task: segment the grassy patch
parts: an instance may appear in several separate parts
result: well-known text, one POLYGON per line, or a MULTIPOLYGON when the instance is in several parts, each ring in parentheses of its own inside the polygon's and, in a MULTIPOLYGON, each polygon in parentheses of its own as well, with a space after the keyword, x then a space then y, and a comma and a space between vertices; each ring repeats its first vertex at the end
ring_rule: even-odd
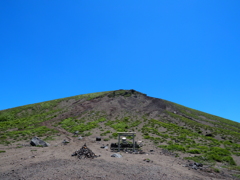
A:
POLYGON ((6 136, 6 137, 11 139, 18 140, 29 139, 31 137, 35 136, 42 137, 48 135, 54 134, 58 132, 58 131, 51 129, 50 129, 45 126, 41 126, 37 127, 33 129, 20 130, 12 131, 7 131, 4 136, 6 136))
POLYGON ((193 154, 201 154, 201 151, 197 149, 190 149, 192 150, 188 150, 187 152, 193 154))
POLYGON ((217 168, 212 167, 213 171, 217 173, 220 173, 220 170, 217 168))
POLYGON ((230 170, 233 170, 240 171, 240 166, 224 166, 222 167, 226 168, 230 170))
POLYGON ((110 133, 112 132, 109 130, 106 131, 100 134, 101 136, 105 136, 110 133))
POLYGON ((138 126, 138 125, 142 123, 140 120, 133 120, 129 117, 125 117, 119 120, 118 119, 114 121, 107 121, 105 124, 105 126, 109 126, 115 130, 115 131, 120 132, 125 132, 133 130, 133 128, 138 126))
POLYGON ((97 120, 85 123, 84 124, 81 120, 80 122, 76 121, 72 118, 68 118, 64 120, 61 122, 60 123, 61 127, 65 129, 70 132, 74 133, 75 131, 79 131, 80 134, 83 134, 83 132, 88 131, 95 128, 99 127, 98 123, 106 121, 106 120, 107 119, 102 117, 97 120))
POLYGON ((180 145, 173 144, 171 145, 162 145, 158 146, 158 147, 166 149, 172 151, 178 151, 185 152, 186 151, 185 147, 184 147, 180 145))
POLYGON ((234 174, 232 175, 240 179, 240 174, 234 174))
POLYGON ((45 141, 50 141, 55 140, 52 136, 49 136, 43 139, 45 141))

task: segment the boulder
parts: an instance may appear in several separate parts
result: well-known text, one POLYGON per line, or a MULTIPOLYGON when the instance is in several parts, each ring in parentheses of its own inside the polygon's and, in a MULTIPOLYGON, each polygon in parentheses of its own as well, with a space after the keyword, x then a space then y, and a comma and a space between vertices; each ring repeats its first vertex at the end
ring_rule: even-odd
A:
POLYGON ((48 147, 49 145, 49 144, 37 137, 33 137, 31 141, 30 140, 30 145, 35 146, 39 146, 48 147))

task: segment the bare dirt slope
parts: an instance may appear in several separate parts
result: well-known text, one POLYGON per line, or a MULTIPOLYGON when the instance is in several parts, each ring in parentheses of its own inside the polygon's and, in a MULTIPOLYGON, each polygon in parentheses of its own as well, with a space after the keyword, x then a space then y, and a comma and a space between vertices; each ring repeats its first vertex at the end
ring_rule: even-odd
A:
POLYGON ((132 115, 130 116, 136 115, 140 116, 148 114, 150 118, 156 118, 165 110, 174 111, 176 108, 162 99, 158 99, 147 96, 146 95, 133 90, 125 92, 129 94, 123 94, 119 95, 115 94, 119 91, 114 91, 105 96, 101 97, 102 96, 89 100, 69 101, 65 101, 58 105, 60 107, 64 107, 66 110, 51 120, 53 121, 63 119, 70 117, 75 117, 82 118, 84 112, 94 111, 97 112, 104 112, 108 119, 116 119, 116 117, 120 117, 126 115, 132 115))
POLYGON ((77 138, 73 138, 68 145, 64 145, 60 142, 67 137, 65 135, 61 135, 56 140, 52 141, 50 147, 38 147, 26 146, 19 148, 13 145, 10 147, 1 147, 1 149, 7 149, 6 153, 0 153, 0 180, 15 179, 76 179, 102 179, 106 180, 119 179, 131 179, 135 180, 144 179, 161 179, 165 180, 190 179, 204 180, 211 179, 232 179, 228 176, 219 174, 212 172, 206 172, 202 170, 193 170, 183 166, 188 162, 183 159, 165 155, 162 153, 160 148, 156 149, 150 146, 144 146, 143 149, 147 154, 134 154, 120 153, 124 156, 121 158, 115 158, 111 157, 112 151, 100 148, 103 142, 96 142, 93 136, 87 137, 81 140, 77 140, 77 138), (94 159, 80 159, 70 156, 73 152, 81 148, 85 143, 96 154, 101 156, 94 159), (148 152, 151 148, 155 152, 148 152), (148 162, 143 160, 148 159, 152 161, 148 162))

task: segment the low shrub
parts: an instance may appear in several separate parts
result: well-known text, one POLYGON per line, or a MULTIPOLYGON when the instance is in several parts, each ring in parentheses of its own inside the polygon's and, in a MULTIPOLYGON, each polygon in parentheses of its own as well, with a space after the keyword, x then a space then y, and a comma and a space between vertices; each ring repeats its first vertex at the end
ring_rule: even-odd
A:
POLYGON ((212 168, 214 172, 219 173, 220 173, 220 170, 216 168, 212 168))
POLYGON ((193 154, 201 154, 201 151, 197 149, 190 149, 192 150, 188 150, 187 152, 193 154))
POLYGON ((112 136, 116 138, 117 136, 118 138, 118 133, 112 133, 112 136))
POLYGON ((223 161, 227 162, 229 165, 234 165, 235 167, 236 163, 232 157, 230 156, 225 156, 224 158, 223 156, 223 161))
POLYGON ((101 136, 105 136, 107 134, 112 132, 109 130, 106 131, 100 134, 101 136))
POLYGON ((185 152, 186 151, 185 147, 184 147, 180 145, 173 144, 169 145, 163 145, 157 146, 171 151, 178 151, 185 152))

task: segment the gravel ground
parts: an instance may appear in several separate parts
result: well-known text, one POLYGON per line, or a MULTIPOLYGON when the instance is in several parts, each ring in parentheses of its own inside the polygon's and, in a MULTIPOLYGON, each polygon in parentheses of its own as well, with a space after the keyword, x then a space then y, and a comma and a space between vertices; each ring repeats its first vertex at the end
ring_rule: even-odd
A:
POLYGON ((54 159, 56 160, 45 161, 40 163, 35 163, 18 169, 12 170, 5 172, 0 175, 0 179, 10 180, 15 179, 78 179, 101 179, 108 180, 117 179, 121 180, 125 179, 142 180, 150 179, 154 180, 161 179, 171 180, 184 179, 203 179, 205 178, 191 176, 187 174, 183 174, 179 172, 175 171, 171 168, 155 165, 129 164, 127 165, 123 163, 119 162, 107 162, 106 160, 100 159, 88 160, 90 159, 79 160, 73 159, 75 160, 54 159))
POLYGON ((136 180, 146 179, 159 180, 159 179, 166 180, 175 180, 182 179, 186 180, 191 179, 191 180, 230 179, 218 174, 205 172, 204 171, 188 169, 189 168, 183 166, 188 162, 180 158, 176 158, 172 156, 168 156, 161 153, 161 148, 153 149, 153 153, 148 151, 154 147, 145 146, 143 149, 147 154, 133 154, 121 153, 123 157, 121 158, 115 158, 111 157, 112 151, 100 148, 103 142, 99 143, 93 141, 93 138, 86 138, 82 140, 71 139, 69 145, 62 145, 61 143, 64 137, 60 137, 51 143, 51 146, 46 148, 28 146, 20 148, 13 147, 7 147, 1 146, 0 149, 5 149, 7 153, 0 153, 0 180, 26 179, 31 180, 38 179, 84 179, 88 180, 93 179, 114 180, 123 180, 127 179, 136 180), (94 159, 79 159, 76 157, 72 157, 71 154, 82 147, 84 143, 96 154, 101 156, 94 159), (150 162, 144 161, 144 159, 150 159, 150 162))

